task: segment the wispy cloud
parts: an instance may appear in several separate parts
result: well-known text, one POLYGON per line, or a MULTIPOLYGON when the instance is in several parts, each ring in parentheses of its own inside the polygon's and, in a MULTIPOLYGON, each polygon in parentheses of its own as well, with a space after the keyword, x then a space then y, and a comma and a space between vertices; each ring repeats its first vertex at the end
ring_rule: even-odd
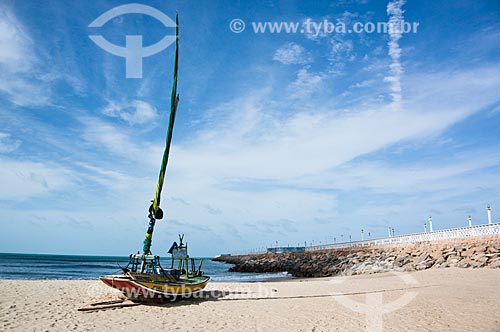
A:
MULTIPOLYGON (((443 199, 448 195, 456 195, 475 192, 479 188, 478 179, 490 173, 491 167, 500 167, 500 154, 496 154, 498 147, 494 146, 482 151, 473 151, 456 155, 450 155, 446 161, 416 161, 411 163, 395 164, 382 161, 352 161, 334 168, 330 171, 324 173, 319 177, 314 176, 306 180, 305 185, 320 188, 335 188, 346 191, 362 190, 365 194, 369 193, 407 195, 425 194, 429 195, 438 193, 439 198, 443 199)), ((491 188, 498 186, 500 180, 493 179, 482 185, 491 188)))
POLYGON ((354 84, 349 87, 353 88, 365 88, 373 86, 377 81, 372 79, 368 79, 370 80, 365 80, 354 84))
POLYGON ((300 99, 308 97, 312 95, 321 85, 323 81, 324 77, 319 74, 310 73, 306 68, 298 70, 296 80, 290 83, 287 89, 290 99, 300 99))
POLYGON ((390 67, 390 75, 385 77, 384 80, 390 83, 393 106, 394 110, 400 110, 402 105, 402 98, 401 77, 404 71, 401 62, 401 49, 399 45, 399 41, 402 36, 402 24, 404 20, 403 14, 404 12, 402 8, 405 3, 405 0, 397 0, 388 3, 387 8, 387 13, 389 16, 389 30, 388 28, 389 40, 388 44, 389 50, 389 54, 392 60, 390 67))
POLYGON ((49 92, 45 87, 42 80, 36 78, 37 66, 38 61, 34 55, 33 47, 33 43, 26 30, 9 9, 1 4, 0 12, 0 92, 8 97, 11 103, 22 106, 44 105, 49 102, 49 92), (35 79, 39 84, 33 83, 35 79))
POLYGON ((16 72, 25 72, 31 69, 33 58, 29 56, 29 52, 32 46, 32 41, 22 26, 6 6, 0 6, 0 65, 7 69, 16 72))
POLYGON ((289 42, 280 47, 275 53, 272 60, 278 61, 282 63, 287 65, 296 64, 307 64, 313 61, 312 57, 305 48, 298 44, 291 42, 289 42))
POLYGON ((157 160, 160 160, 163 150, 162 145, 146 141, 136 133, 132 134, 130 130, 102 120, 94 117, 83 117, 79 119, 83 126, 82 138, 89 144, 94 147, 99 148, 108 153, 110 153, 115 157, 119 157, 139 163, 145 166, 157 168, 157 160))
POLYGON ((331 49, 330 53, 328 57, 329 61, 336 63, 341 62, 345 62, 354 60, 355 56, 353 53, 354 46, 352 40, 345 40, 341 38, 332 38, 330 41, 331 45, 331 49))
POLYGON ((397 143, 436 136, 453 124, 497 101, 496 87, 500 84, 498 71, 483 68, 463 72, 426 73, 408 80, 408 111, 403 113, 394 113, 390 107, 381 107, 369 109, 353 109, 346 111, 330 108, 327 100, 318 101, 316 112, 300 111, 285 117, 274 109, 261 106, 265 100, 270 105, 269 94, 257 94, 250 98, 236 100, 226 108, 240 111, 224 119, 219 119, 218 124, 177 148, 175 161, 172 165, 176 171, 200 173, 196 165, 202 164, 206 180, 224 176, 225 180, 232 178, 250 178, 264 180, 274 180, 290 184, 293 180, 309 174, 318 174, 362 156, 397 143), (422 80, 435 83, 422 84, 422 80))
POLYGON ((69 73, 59 66, 68 66, 63 60, 56 62, 54 58, 46 55, 39 43, 35 45, 26 26, 19 20, 10 8, 5 5, 0 5, 0 93, 6 96, 10 103, 16 106, 39 107, 53 104, 54 95, 53 94, 54 86, 61 82, 68 84, 75 92, 80 93, 84 90, 84 84, 77 74, 77 68, 73 68, 73 72, 69 73))
POLYGON ((103 113, 108 116, 117 117, 123 120, 132 125, 139 124, 152 123, 158 116, 157 109, 145 101, 135 100, 129 103, 117 103, 113 101, 110 101, 107 106, 103 109, 103 113))
POLYGON ((1 168, 0 169, 0 181, 2 185, 0 188, 0 200, 8 200, 12 199, 25 200, 29 198, 67 189, 76 183, 76 177, 73 172, 56 164, 46 164, 38 162, 24 161, 18 161, 6 159, 0 159, 1 168))
POLYGON ((20 146, 22 142, 20 140, 14 139, 12 138, 10 134, 0 132, 0 153, 7 153, 11 152, 15 150, 20 146))

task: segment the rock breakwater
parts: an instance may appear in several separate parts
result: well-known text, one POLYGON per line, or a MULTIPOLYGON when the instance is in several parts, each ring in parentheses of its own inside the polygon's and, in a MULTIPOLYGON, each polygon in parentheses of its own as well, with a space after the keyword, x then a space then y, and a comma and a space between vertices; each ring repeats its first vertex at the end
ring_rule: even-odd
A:
POLYGON ((420 243, 373 247, 282 253, 254 254, 218 257, 213 260, 234 264, 229 270, 235 272, 255 272, 259 273, 272 272, 288 272, 296 277, 323 277, 341 275, 367 274, 392 271, 411 271, 435 268, 457 267, 462 268, 500 268, 500 236, 446 241, 424 242, 420 243))

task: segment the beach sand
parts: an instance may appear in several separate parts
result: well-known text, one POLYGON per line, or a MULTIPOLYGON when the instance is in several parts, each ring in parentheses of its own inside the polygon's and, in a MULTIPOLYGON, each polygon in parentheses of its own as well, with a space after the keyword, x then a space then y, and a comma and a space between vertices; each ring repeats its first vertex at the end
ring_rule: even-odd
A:
POLYGON ((448 268, 406 273, 393 273, 260 283, 210 283, 207 287, 204 299, 194 298, 160 304, 145 304, 129 307, 83 312, 76 309, 88 306, 92 303, 117 299, 119 294, 99 281, 15 280, 0 280, 0 331, 230 331, 455 331, 500 331, 500 269, 466 269, 448 268))

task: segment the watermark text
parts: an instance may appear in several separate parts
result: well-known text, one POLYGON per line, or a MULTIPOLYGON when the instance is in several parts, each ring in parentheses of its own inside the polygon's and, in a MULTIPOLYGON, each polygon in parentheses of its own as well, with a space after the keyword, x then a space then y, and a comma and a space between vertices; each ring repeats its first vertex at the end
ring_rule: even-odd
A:
MULTIPOLYGON (((369 34, 380 33, 378 34, 407 33, 417 33, 420 22, 409 22, 403 21, 395 23, 393 22, 352 22, 348 24, 341 21, 333 22, 326 19, 319 21, 315 21, 308 19, 302 22, 292 21, 253 21, 248 25, 252 28, 248 30, 256 34, 263 34, 267 33, 274 34, 306 34, 314 37, 332 34, 359 34, 364 33, 369 34)), ((235 18, 229 24, 229 29, 235 33, 241 33, 246 29, 247 23, 241 19, 235 18)))

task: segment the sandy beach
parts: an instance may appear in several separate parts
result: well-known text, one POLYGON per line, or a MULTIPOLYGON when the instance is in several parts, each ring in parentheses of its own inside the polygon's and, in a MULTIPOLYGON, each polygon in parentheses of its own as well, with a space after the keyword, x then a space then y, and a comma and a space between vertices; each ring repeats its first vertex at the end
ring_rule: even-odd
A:
POLYGON ((259 283, 210 283, 205 292, 196 298, 158 304, 141 304, 136 306, 83 312, 76 309, 87 307, 92 303, 118 299, 120 294, 98 281, 16 280, 0 280, 0 331, 149 331, 172 330, 195 331, 421 331, 500 331, 500 269, 450 269, 433 269, 409 273, 387 273, 346 277, 338 277, 259 283))

